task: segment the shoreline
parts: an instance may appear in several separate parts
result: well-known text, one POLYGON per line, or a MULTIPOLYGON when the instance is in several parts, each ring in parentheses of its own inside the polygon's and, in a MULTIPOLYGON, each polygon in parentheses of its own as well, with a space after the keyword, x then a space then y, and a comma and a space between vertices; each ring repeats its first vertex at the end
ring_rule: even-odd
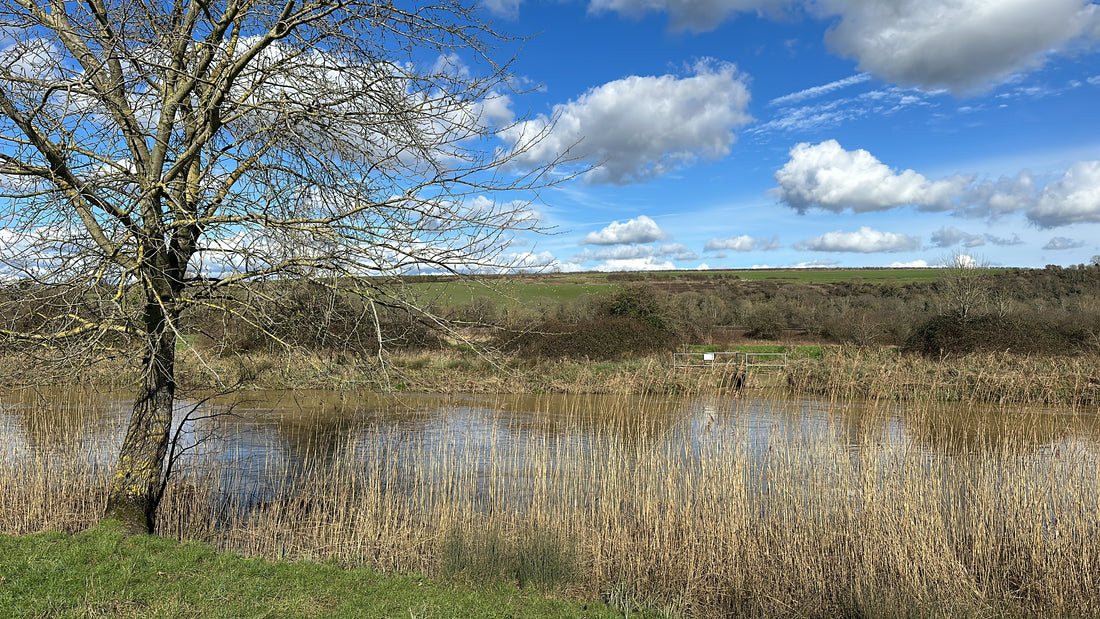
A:
MULTIPOLYGON (((177 372, 180 390, 303 389, 486 394, 578 394, 668 395, 736 392, 736 365, 687 369, 673 367, 671 352, 609 362, 574 360, 525 359, 513 356, 484 356, 469 352, 449 350, 390 356, 383 370, 377 359, 355 359, 299 353, 202 356, 191 350, 181 352, 177 372)), ((893 348, 842 346, 787 347, 792 351, 785 369, 749 370, 745 381, 749 389, 763 386, 785 388, 795 395, 904 401, 1027 403, 1100 411, 1100 359, 1077 356, 1019 356, 1007 353, 984 353, 934 360, 899 353, 893 348), (810 347, 812 354, 798 353, 810 347)), ((81 383, 100 388, 126 389, 137 381, 137 369, 127 359, 108 360, 69 374, 44 372, 30 360, 3 356, 0 360, 0 387, 67 385, 81 383)))

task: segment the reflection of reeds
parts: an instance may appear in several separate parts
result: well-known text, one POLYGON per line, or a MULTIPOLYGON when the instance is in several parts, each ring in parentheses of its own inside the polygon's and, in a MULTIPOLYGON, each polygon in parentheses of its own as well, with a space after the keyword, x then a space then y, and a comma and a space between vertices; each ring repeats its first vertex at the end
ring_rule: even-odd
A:
MULTIPOLYGON (((561 587, 578 594, 601 595, 618 605, 645 605, 693 615, 1100 615, 1100 450, 1093 435, 993 421, 962 434, 931 404, 906 407, 901 422, 895 407, 873 403, 852 427, 806 424, 780 397, 772 400, 778 422, 765 434, 746 421, 745 401, 714 399, 697 414, 675 425, 651 423, 638 413, 658 403, 624 398, 604 400, 604 410, 575 409, 517 430, 508 417, 486 407, 478 420, 493 431, 482 437, 433 443, 413 434, 357 433, 325 458, 306 459, 295 476, 294 493, 256 496, 239 487, 245 480, 216 467, 184 470, 168 489, 158 524, 163 535, 207 541, 255 556, 322 559, 477 580, 505 579, 561 587)), ((108 472, 79 456, 29 450, 0 452, 0 527, 5 533, 82 528, 100 515, 108 472)), ((72 437, 52 436, 41 443, 64 442, 72 437)))

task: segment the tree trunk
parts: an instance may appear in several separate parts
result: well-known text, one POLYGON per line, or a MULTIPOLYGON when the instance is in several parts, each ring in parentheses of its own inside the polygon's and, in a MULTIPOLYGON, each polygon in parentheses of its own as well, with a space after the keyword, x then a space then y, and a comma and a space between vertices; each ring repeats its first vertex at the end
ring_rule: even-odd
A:
POLYGON ((150 533, 154 531, 156 510, 159 503, 164 461, 169 442, 176 384, 174 374, 175 348, 175 333, 170 327, 163 306, 158 303, 149 303, 146 308, 147 326, 152 327, 149 331, 143 369, 143 384, 134 403, 133 413, 122 445, 106 508, 105 518, 119 520, 134 533, 150 533))

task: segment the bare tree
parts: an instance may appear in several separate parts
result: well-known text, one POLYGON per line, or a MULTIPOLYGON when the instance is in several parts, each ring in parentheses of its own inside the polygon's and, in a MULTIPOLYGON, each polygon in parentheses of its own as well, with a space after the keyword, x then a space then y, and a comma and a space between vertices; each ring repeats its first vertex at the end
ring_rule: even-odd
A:
POLYGON ((71 360, 75 351, 140 350, 142 376, 105 513, 136 530, 152 531, 176 394, 175 364, 182 317, 195 310, 229 312, 263 330, 268 318, 258 300, 271 300, 288 279, 315 280, 343 294, 360 294, 372 312, 376 304, 408 305, 373 277, 423 271, 470 272, 503 266, 513 233, 536 226, 528 208, 549 167, 523 173, 509 163, 538 140, 494 141, 507 115, 490 113, 508 101, 509 69, 495 57, 510 42, 481 20, 476 7, 454 0, 431 3, 342 0, 87 0, 83 2, 0 0, 0 285, 0 330, 9 341, 37 343, 71 360))
POLYGON ((966 254, 956 253, 945 260, 943 264, 944 272, 940 280, 940 290, 943 313, 962 320, 966 320, 987 309, 992 297, 992 287, 989 275, 989 264, 985 261, 980 261, 966 254))

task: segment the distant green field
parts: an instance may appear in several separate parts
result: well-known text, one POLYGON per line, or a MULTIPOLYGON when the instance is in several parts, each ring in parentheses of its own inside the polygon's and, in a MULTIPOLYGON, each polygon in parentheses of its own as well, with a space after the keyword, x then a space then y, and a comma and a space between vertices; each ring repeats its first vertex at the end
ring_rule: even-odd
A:
POLYGON ((554 304, 573 301, 584 295, 603 295, 612 290, 614 285, 605 281, 581 282, 574 278, 570 281, 549 279, 545 281, 531 281, 524 279, 513 281, 494 279, 481 283, 456 280, 421 283, 413 282, 408 285, 420 302, 433 303, 438 306, 459 306, 468 304, 477 297, 487 297, 496 304, 504 307, 515 306, 527 306, 542 299, 554 304))
POLYGON ((628 273, 561 273, 498 275, 481 278, 475 282, 446 277, 412 278, 406 284, 415 294, 418 300, 441 307, 466 305, 478 297, 486 297, 500 307, 527 306, 540 300, 556 304, 573 301, 585 295, 601 296, 627 284, 650 283, 660 286, 676 285, 682 289, 697 285, 704 288, 721 281, 767 281, 812 284, 832 284, 846 282, 899 283, 935 281, 943 275, 943 269, 926 268, 922 269, 762 269, 628 273))
POLYGON ((922 281, 933 281, 939 279, 944 271, 935 267, 925 269, 763 269, 732 271, 726 271, 722 273, 732 273, 745 280, 760 281, 787 281, 809 283, 824 283, 857 282, 863 281, 880 283, 889 281, 899 283, 922 281))

